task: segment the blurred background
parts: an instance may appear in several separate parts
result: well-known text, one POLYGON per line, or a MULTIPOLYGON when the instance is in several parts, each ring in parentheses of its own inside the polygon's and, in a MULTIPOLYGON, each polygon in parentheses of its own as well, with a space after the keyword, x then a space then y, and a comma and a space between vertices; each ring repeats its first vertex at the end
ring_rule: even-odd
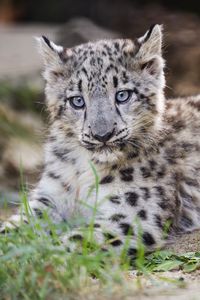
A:
POLYGON ((179 95, 187 95, 200 93, 200 2, 195 0, 165 0, 161 1, 129 0, 46 0, 0 0, 0 199, 11 199, 17 202, 19 189, 22 182, 29 188, 33 185, 42 167, 42 143, 44 139, 47 121, 45 110, 43 89, 44 85, 41 75, 41 61, 35 47, 34 36, 45 35, 57 43, 69 47, 91 40, 102 38, 123 37, 134 38, 141 35, 154 23, 164 24, 164 56, 167 61, 166 73, 167 79, 166 96, 171 97, 179 95))

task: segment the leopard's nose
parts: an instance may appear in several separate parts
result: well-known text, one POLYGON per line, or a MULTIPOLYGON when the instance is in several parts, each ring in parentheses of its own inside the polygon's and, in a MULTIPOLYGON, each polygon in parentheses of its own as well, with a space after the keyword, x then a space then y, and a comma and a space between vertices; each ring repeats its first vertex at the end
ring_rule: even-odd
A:
POLYGON ((97 133, 99 134, 94 134, 92 133, 93 138, 101 142, 105 142, 104 143, 110 140, 111 138, 114 134, 114 128, 112 131, 108 132, 104 133, 106 134, 101 134, 97 133))

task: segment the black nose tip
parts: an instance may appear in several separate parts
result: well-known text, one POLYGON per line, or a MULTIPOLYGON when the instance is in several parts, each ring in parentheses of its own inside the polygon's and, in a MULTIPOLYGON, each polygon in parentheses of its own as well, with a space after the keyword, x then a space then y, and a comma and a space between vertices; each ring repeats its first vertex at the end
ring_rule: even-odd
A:
POLYGON ((114 129, 112 132, 108 132, 105 134, 99 135, 101 134, 92 134, 95 139, 101 142, 106 142, 113 136, 114 132, 114 129))

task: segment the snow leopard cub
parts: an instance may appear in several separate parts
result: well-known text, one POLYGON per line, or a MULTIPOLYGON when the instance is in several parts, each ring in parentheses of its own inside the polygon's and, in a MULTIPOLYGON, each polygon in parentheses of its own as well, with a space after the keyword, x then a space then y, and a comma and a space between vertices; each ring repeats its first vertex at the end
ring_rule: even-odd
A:
MULTIPOLYGON (((165 100, 163 90, 165 86, 164 63, 161 50, 162 42, 162 27, 156 24, 142 37, 133 41, 129 39, 102 40, 85 44, 68 49, 56 45, 45 37, 38 38, 39 47, 44 61, 44 77, 46 81, 46 98, 50 119, 49 135, 45 147, 45 167, 40 180, 30 197, 30 207, 36 216, 40 217, 46 209, 53 222, 58 223, 79 216, 86 226, 91 222, 95 205, 96 209, 94 228, 95 240, 102 245, 111 244, 118 252, 122 249, 128 235, 130 239, 128 253, 133 256, 137 251, 138 223, 142 228, 142 239, 148 250, 164 245, 163 230, 167 222, 172 222, 169 235, 194 229, 200 227, 200 96, 179 99, 165 100), (94 176, 90 161, 93 165, 99 177, 99 190, 97 196, 95 190, 87 194, 94 182, 94 176)), ((82 240, 82 232, 78 227, 61 238, 67 244, 69 240, 82 240)), ((13 216, 12 220, 18 221, 20 216, 13 216)), ((9 222, 2 226, 2 231, 5 226, 10 226, 9 222)))

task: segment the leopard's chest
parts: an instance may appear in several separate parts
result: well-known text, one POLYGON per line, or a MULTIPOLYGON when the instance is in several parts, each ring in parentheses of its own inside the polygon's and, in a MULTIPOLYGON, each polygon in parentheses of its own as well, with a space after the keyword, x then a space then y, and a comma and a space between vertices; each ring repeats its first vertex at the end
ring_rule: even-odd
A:
POLYGON ((100 216, 109 217, 112 213, 116 213, 123 210, 127 214, 132 214, 136 210, 136 206, 145 206, 145 201, 149 200, 152 189, 157 186, 157 179, 160 173, 161 175, 162 164, 156 168, 151 161, 151 167, 148 161, 140 162, 142 161, 132 164, 128 164, 125 166, 112 170, 113 169, 97 172, 96 175, 88 170, 84 172, 82 172, 78 179, 79 184, 78 197, 81 210, 84 216, 88 217, 92 216, 94 212, 100 216))

